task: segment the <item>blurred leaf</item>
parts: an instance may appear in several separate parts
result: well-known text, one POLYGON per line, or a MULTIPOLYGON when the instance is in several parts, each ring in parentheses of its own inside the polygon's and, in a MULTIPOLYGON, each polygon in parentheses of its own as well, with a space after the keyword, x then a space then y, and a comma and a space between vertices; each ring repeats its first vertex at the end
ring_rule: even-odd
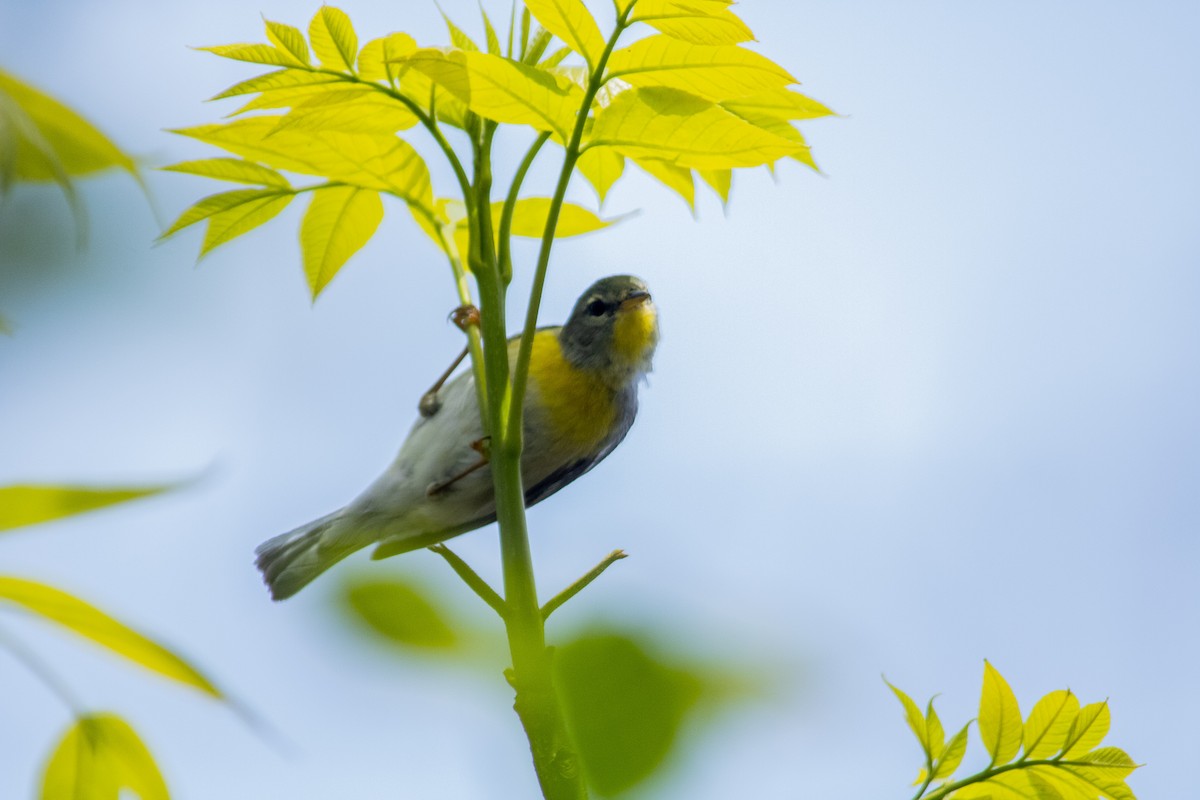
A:
MULTIPOLYGON (((4 317, 0 317, 0 335, 4 335, 7 336, 13 334, 13 329, 10 323, 4 317)), ((0 516, 3 516, 5 509, 0 505, 0 516)))
POLYGON ((365 245, 373 235, 383 218, 383 208, 379 193, 350 187, 331 187, 316 191, 301 226, 300 235, 305 271, 314 301, 350 257, 365 245))
POLYGON ((709 185, 718 195, 721 199, 723 204, 728 204, 732 183, 732 170, 728 169, 722 170, 698 170, 697 172, 707 185, 709 185))
POLYGON ((454 47, 464 51, 479 51, 478 45, 458 26, 443 12, 442 16, 454 47))
POLYGON ((485 29, 485 33, 487 44, 487 53, 501 57, 503 54, 498 36, 494 27, 486 11, 481 4, 480 9, 485 29))
POLYGON ((255 163, 233 158, 214 158, 184 162, 161 168, 166 171, 173 171, 233 182, 264 186, 274 186, 282 188, 290 188, 287 179, 274 170, 255 163))
MULTIPOLYGON (((512 235, 534 238, 542 238, 551 204, 551 199, 546 197, 519 198, 515 207, 512 222, 512 235)), ((611 225, 612 221, 603 219, 593 212, 576 204, 565 202, 561 206, 555 233, 556 238, 567 238, 600 230, 611 225)), ((504 203, 496 202, 492 208, 494 222, 498 225, 504 203)))
POLYGON ((701 45, 728 45, 754 40, 753 32, 731 11, 728 4, 722 0, 639 0, 631 21, 647 23, 664 34, 689 43, 701 45))
POLYGON ((625 91, 615 96, 611 104, 599 111, 592 132, 591 145, 607 145, 632 158, 654 158, 670 161, 681 167, 701 169, 719 169, 760 166, 797 152, 804 147, 754 125, 703 98, 672 88, 656 87, 625 91))
POLYGON ((7 152, 2 155, 11 162, 12 178, 18 180, 43 181, 51 180, 62 183, 64 176, 78 176, 116 167, 136 175, 136 164, 88 121, 58 101, 7 73, 0 71, 0 129, 6 133, 0 141, 7 152))
POLYGON ((1022 718, 1017 700, 1007 682, 986 659, 978 722, 981 739, 991 756, 993 765, 1003 765, 1012 762, 1021 746, 1023 731, 1022 718))
POLYGON ((703 47, 687 43, 666 35, 657 35, 640 40, 613 53, 609 62, 609 77, 620 79, 637 87, 667 87, 685 91, 718 101, 733 100, 788 86, 797 81, 785 69, 755 52, 736 46, 703 47))
POLYGON ((526 0, 525 5, 542 26, 584 57, 591 66, 596 65, 606 46, 605 40, 594 18, 581 0, 526 0))
POLYGON ((396 578, 382 579, 378 578, 360 579, 350 581, 344 590, 344 601, 355 617, 385 639, 405 647, 429 650, 445 650, 455 648, 460 642, 449 622, 427 597, 423 589, 409 582, 396 578))
POLYGON ((122 719, 108 712, 81 717, 70 727, 51 756, 44 774, 40 800, 116 800, 123 789, 132 791, 142 800, 168 800, 169 794, 165 783, 151 754, 132 728, 122 719))
POLYGON ((595 191, 602 204, 609 190, 622 175, 625 167, 625 158, 612 148, 602 147, 593 147, 584 151, 578 159, 577 165, 581 173, 595 191))
POLYGON ((349 17, 342 11, 331 6, 322 6, 310 22, 309 36, 313 49, 323 68, 353 73, 358 51, 357 38, 349 17))
POLYGON ((1079 710, 1079 700, 1068 690, 1058 690, 1045 695, 1035 705, 1024 725, 1023 736, 1024 757, 1031 759, 1041 759, 1058 753, 1066 743, 1068 732, 1079 710))
POLYGON ((589 780, 599 794, 610 796, 632 787, 655 772, 673 749, 686 715, 701 695, 702 680, 694 671, 659 661, 642 640, 618 633, 588 633, 555 649, 554 662, 557 684, 571 730, 589 780))
POLYGON ((359 75, 362 79, 372 81, 390 80, 395 78, 399 68, 391 62, 416 50, 417 46, 413 37, 404 33, 395 33, 369 41, 362 49, 358 57, 358 65, 359 75))
POLYGON ((147 669, 220 698, 222 694, 206 677, 179 656, 76 597, 50 586, 14 577, 0 577, 0 600, 16 604, 44 618, 57 623, 125 658, 147 669))
POLYGON ((655 158, 635 158, 635 163, 642 169, 681 197, 694 212, 695 206, 695 184, 693 175, 691 170, 677 165, 667 160, 655 158))
POLYGON ((160 493, 175 487, 170 485, 135 487, 103 488, 69 486, 15 485, 0 488, 0 531, 57 519, 160 493))

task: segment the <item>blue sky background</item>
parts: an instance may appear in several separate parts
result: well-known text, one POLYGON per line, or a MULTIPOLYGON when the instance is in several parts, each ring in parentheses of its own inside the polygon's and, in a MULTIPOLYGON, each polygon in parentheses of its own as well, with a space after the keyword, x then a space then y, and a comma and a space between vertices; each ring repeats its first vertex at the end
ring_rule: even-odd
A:
MULTIPOLYGON (((604 234, 560 243, 541 318, 559 322, 587 283, 605 274, 634 271, 650 283, 662 313, 663 340, 634 433, 599 470, 530 513, 541 591, 566 583, 616 546, 632 553, 555 620, 550 636, 600 618, 673 631, 676 646, 780 675, 769 698, 718 718, 641 798, 905 797, 920 760, 881 673, 922 701, 936 692, 948 729, 975 715, 984 657, 1007 675, 1027 711, 1041 693, 1070 686, 1084 701, 1112 700, 1112 741, 1149 765, 1130 780, 1143 798, 1182 796, 1194 787, 1200 495, 1199 263, 1199 10, 1184 3, 745 2, 738 8, 770 54, 845 117, 805 126, 824 178, 797 166, 738 176, 729 212, 703 192, 695 222, 679 200, 632 171, 607 200, 605 213, 643 212, 604 234)), ((114 175, 84 184, 90 243, 79 253, 64 202, 52 188, 20 188, 0 206, 0 308, 19 330, 0 344, 0 481, 124 482, 207 476, 172 495, 3 537, 3 571, 60 585, 181 648, 291 740, 290 756, 263 744, 226 709, 132 670, 58 632, 7 613, 2 623, 54 663, 90 706, 123 712, 149 742, 177 798, 512 798, 533 796, 534 780, 506 686, 436 662, 398 660, 362 643, 328 607, 334 579, 281 606, 269 603, 250 562, 256 543, 347 502, 388 463, 411 422, 416 400, 460 345, 445 316, 456 303, 445 265, 398 205, 376 238, 310 307, 295 242, 300 208, 193 267, 199 234, 151 248, 159 226, 131 181, 114 175)), ((253 71, 185 46, 262 40, 260 12, 303 28, 316 7, 308 3, 0 2, 0 65, 71 103, 152 166, 213 152, 161 130, 212 121, 229 109, 199 102, 253 71)), ((9 658, 1 656, 0 797, 32 797, 36 771, 68 713, 9 658)), ((446 40, 433 3, 346 1, 362 40, 400 29, 429 44, 446 40)), ((482 623, 487 616, 433 555, 415 554, 375 569, 416 575, 482 623)), ((215 187, 186 175, 148 176, 164 218, 215 187)), ((497 538, 491 529, 458 540, 459 553, 498 580, 497 538)), ((475 31, 475 3, 445 0, 446 12, 475 31)), ((548 194, 550 158, 530 186, 548 194)), ((521 249, 518 281, 527 280, 533 249, 521 249)), ((520 142, 500 144, 511 165, 520 142)))

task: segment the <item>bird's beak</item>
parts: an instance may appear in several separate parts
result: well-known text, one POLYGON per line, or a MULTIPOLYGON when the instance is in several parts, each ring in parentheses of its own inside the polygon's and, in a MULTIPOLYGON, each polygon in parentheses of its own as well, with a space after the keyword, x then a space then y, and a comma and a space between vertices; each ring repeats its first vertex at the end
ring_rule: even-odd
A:
POLYGON ((642 290, 634 290, 620 303, 619 310, 625 310, 639 306, 652 300, 649 292, 642 290))

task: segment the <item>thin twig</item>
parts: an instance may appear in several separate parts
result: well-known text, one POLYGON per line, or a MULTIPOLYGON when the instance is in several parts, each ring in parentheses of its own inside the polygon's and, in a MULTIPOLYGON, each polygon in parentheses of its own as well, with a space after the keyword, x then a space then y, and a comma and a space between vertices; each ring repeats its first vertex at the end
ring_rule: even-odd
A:
POLYGON ((62 680, 36 655, 21 642, 0 629, 0 649, 6 650, 35 676, 65 705, 69 708, 76 717, 84 716, 84 706, 62 680))
POLYGON ((468 586, 504 620, 507 620, 507 606, 499 594, 464 561, 443 544, 437 544, 427 548, 442 557, 468 586))
POLYGON ((614 551, 587 573, 549 600, 541 609, 542 620, 548 619, 550 615, 598 577, 610 566, 617 561, 626 558, 627 554, 619 549, 614 551))

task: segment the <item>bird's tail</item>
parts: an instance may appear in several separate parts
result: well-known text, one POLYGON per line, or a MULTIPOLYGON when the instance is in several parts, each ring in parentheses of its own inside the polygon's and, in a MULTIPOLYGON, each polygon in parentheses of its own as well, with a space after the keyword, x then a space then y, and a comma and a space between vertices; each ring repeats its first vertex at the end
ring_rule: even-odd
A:
POLYGON ((269 539, 256 548, 256 566, 260 570, 274 600, 282 600, 292 596, 326 570, 358 548, 357 546, 340 546, 337 535, 325 536, 341 517, 342 511, 337 511, 286 533, 269 539))

